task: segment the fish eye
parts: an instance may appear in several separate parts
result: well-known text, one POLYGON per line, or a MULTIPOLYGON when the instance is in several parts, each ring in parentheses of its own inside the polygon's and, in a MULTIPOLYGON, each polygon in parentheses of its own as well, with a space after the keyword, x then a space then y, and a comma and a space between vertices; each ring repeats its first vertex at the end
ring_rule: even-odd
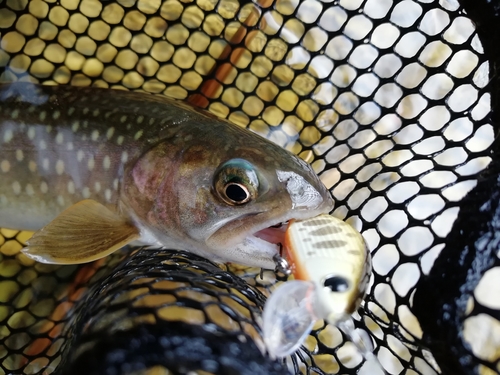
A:
POLYGON ((252 164, 242 159, 231 159, 220 166, 215 173, 214 182, 214 189, 219 197, 226 203, 232 205, 242 205, 247 203, 256 198, 258 193, 259 183, 255 169, 252 164))
POLYGON ((347 291, 349 287, 349 283, 347 279, 343 277, 339 276, 333 276, 326 278, 323 285, 328 288, 333 292, 343 292, 347 291))
POLYGON ((248 190, 244 185, 236 183, 229 183, 228 185, 227 183, 225 190, 225 194, 229 199, 233 201, 241 204, 245 203, 251 198, 250 194, 248 190))

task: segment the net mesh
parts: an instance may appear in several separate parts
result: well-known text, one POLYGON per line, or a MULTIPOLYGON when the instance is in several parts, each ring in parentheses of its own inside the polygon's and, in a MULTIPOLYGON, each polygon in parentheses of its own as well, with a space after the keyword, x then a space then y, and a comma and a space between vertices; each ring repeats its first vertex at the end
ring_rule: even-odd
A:
MULTIPOLYGON (((475 241, 494 218, 495 203, 484 206, 494 195, 496 166, 490 168, 490 177, 476 187, 476 199, 462 198, 477 185, 480 173, 492 161, 495 132, 492 107, 497 82, 491 67, 495 57, 495 5, 478 4, 471 8, 479 29, 457 1, 323 0, 190 1, 0 0, 0 82, 23 81, 145 91, 188 101, 255 132, 296 153, 312 165, 336 200, 334 215, 347 221, 362 232, 372 253, 374 271, 366 302, 353 318, 356 326, 370 333, 378 359, 389 374, 429 374, 472 371, 485 375, 500 372, 500 320, 498 255, 494 249, 487 252, 472 251, 475 241), (459 239, 468 232, 468 249, 459 239), (451 231, 456 218, 462 227, 451 231)), ((259 318, 265 297, 281 278, 269 271, 232 266, 226 270, 185 252, 125 251, 90 265, 59 267, 35 264, 18 252, 30 234, 4 229, 0 230, 0 371, 11 374, 72 373, 98 374, 241 373, 293 373, 298 374, 371 373, 360 354, 336 327, 318 322, 300 351, 282 364, 262 357, 259 318)))

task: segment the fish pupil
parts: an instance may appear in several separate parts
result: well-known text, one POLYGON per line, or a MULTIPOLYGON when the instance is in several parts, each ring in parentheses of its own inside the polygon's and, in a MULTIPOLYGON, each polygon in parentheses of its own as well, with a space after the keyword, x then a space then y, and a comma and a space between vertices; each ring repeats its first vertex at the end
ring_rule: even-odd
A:
POLYGON ((329 288, 334 292, 345 292, 349 288, 349 284, 347 280, 343 277, 337 276, 333 276, 328 278, 324 281, 324 286, 329 288))
POLYGON ((238 203, 244 203, 249 199, 250 195, 247 189, 242 186, 242 185, 234 183, 231 183, 226 186, 225 192, 227 197, 231 200, 238 203))

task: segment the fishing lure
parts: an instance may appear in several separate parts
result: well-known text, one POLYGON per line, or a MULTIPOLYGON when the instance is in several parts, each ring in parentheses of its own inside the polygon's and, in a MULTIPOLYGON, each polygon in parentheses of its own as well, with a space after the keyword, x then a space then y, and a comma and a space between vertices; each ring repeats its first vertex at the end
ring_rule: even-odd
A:
MULTIPOLYGON (((270 296, 265 306, 263 314, 263 335, 269 354, 273 357, 284 357, 296 351, 306 338, 315 322, 321 319, 346 329, 353 336, 357 334, 353 327, 342 325, 356 311, 365 295, 371 272, 371 257, 363 238, 353 227, 343 221, 328 215, 321 215, 316 217, 299 221, 290 221, 285 233, 284 248, 286 258, 276 257, 278 268, 284 268, 292 273, 296 279, 282 284, 270 296)), ((359 346, 367 346, 361 338, 355 340, 359 346)), ((368 355, 370 348, 362 348, 363 354, 368 355)))
POLYGON ((23 252, 35 260, 47 263, 70 264, 89 262, 103 257, 127 244, 138 240, 144 244, 187 250, 217 261, 274 269, 273 257, 279 250, 277 244, 263 240, 262 230, 290 219, 303 219, 328 212, 333 208, 333 198, 309 165, 295 155, 256 134, 190 106, 155 95, 91 87, 43 86, 26 83, 0 84, 0 227, 36 231, 23 252))

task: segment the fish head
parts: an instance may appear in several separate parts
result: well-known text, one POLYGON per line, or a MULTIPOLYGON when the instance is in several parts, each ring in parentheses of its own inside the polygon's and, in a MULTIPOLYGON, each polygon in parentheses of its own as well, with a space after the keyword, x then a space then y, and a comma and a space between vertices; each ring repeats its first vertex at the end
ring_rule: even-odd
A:
POLYGON ((161 143, 140 158, 128 171, 125 181, 126 189, 125 199, 130 203, 139 223, 145 226, 161 244, 200 253, 214 260, 274 269, 273 257, 279 250, 279 246, 265 234, 268 228, 292 219, 303 219, 333 210, 333 200, 329 192, 309 165, 295 155, 257 135, 236 127, 231 127, 221 136, 215 137, 210 133, 202 134, 198 137, 188 137, 188 144, 175 146, 170 142, 161 143))
POLYGON ((272 259, 277 252, 276 243, 282 243, 283 229, 272 227, 293 219, 303 219, 329 212, 333 209, 333 200, 329 192, 309 165, 296 156, 281 149, 271 158, 266 156, 271 152, 241 147, 236 157, 230 158, 228 154, 214 172, 211 187, 212 225, 209 233, 203 234, 207 245, 215 252, 223 252, 226 258, 231 255, 235 262, 246 263, 265 261, 269 267, 275 265, 272 259))

